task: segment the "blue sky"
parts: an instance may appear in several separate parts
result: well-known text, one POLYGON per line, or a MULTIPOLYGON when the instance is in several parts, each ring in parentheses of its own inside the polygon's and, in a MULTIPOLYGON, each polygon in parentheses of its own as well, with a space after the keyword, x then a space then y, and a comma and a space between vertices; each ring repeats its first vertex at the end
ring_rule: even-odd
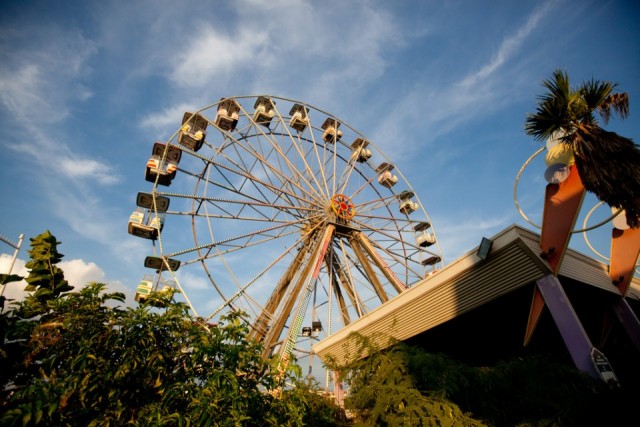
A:
MULTIPOLYGON (((0 7, 0 196, 0 233, 16 242, 22 233, 26 239, 13 272, 23 273, 30 238, 48 229, 61 241, 66 277, 77 287, 91 280, 103 282, 132 296, 139 279, 148 272, 141 264, 150 250, 149 242, 127 234, 127 222, 138 192, 150 190, 143 173, 154 140, 166 140, 178 129, 183 112, 196 110, 228 96, 267 94, 303 101, 336 115, 370 139, 394 161, 415 190, 434 225, 447 264, 514 222, 531 229, 518 213, 513 201, 513 184, 520 167, 540 145, 522 132, 526 113, 533 112, 541 81, 558 68, 568 71, 574 84, 593 78, 618 82, 631 99, 631 116, 624 122, 614 119, 606 128, 638 141, 640 131, 635 104, 640 98, 640 32, 640 3, 632 1, 351 1, 279 1, 237 0, 232 2, 214 1, 58 1, 4 1, 0 7)), ((518 193, 519 202, 529 217, 539 222, 544 191, 543 166, 539 161, 525 171, 518 193)), ((0 271, 6 272, 13 250, 0 242, 0 271)), ((608 253, 608 242, 601 229, 591 237, 599 251, 608 253)), ((584 253, 591 253, 580 236, 573 236, 572 246, 584 253)), ((594 206, 595 200, 587 198, 583 212, 594 206)))

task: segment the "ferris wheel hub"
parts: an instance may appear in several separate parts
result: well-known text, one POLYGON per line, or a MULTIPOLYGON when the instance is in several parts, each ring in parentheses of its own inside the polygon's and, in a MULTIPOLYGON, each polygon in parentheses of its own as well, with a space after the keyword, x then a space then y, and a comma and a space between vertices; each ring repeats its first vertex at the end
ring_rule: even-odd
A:
POLYGON ((342 194, 335 194, 331 200, 331 207, 334 213, 340 218, 345 220, 349 220, 354 217, 356 212, 354 203, 350 199, 350 198, 342 194))

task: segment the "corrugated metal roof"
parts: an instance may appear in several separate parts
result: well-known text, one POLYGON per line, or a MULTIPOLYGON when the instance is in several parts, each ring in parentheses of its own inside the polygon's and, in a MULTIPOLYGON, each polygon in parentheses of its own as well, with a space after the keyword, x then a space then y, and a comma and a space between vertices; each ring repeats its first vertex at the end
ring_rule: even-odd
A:
MULTIPOLYGON (((324 360, 329 356, 342 363, 354 354, 354 342, 347 337, 354 332, 367 336, 378 346, 383 348, 389 345, 391 337, 396 340, 405 340, 432 328, 550 274, 549 266, 539 258, 539 236, 514 224, 492 238, 493 246, 489 258, 483 262, 476 254, 477 248, 464 255, 441 271, 401 294, 331 336, 317 343, 312 349, 324 360)), ((619 292, 608 277, 606 265, 569 249, 565 256, 560 274, 614 293, 619 292)), ((640 281, 634 278, 629 297, 640 298, 640 281)))

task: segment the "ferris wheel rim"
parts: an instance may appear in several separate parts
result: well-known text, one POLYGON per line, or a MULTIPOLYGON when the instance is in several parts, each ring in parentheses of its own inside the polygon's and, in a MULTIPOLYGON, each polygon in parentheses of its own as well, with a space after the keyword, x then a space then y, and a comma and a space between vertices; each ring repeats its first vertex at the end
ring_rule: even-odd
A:
MULTIPOLYGON (((327 279, 328 287, 322 291, 332 297, 341 280, 355 288, 365 286, 361 277, 367 277, 360 269, 350 270, 357 264, 356 255, 350 254, 355 244, 370 255, 365 255, 376 268, 382 266, 372 253, 378 253, 395 265, 404 265, 407 277, 419 277, 417 266, 415 272, 404 258, 422 249, 417 243, 402 242, 403 236, 411 231, 411 225, 417 223, 407 215, 395 213, 391 208, 398 205, 399 191, 387 188, 384 192, 371 181, 377 176, 372 165, 360 166, 352 157, 346 142, 334 140, 332 149, 313 139, 321 133, 317 122, 310 125, 309 135, 294 134, 286 125, 283 116, 278 117, 282 133, 266 131, 251 119, 251 113, 245 110, 242 117, 249 120, 243 126, 243 134, 223 130, 215 126, 214 133, 224 141, 219 146, 206 140, 204 148, 211 154, 207 157, 175 142, 180 131, 176 131, 166 143, 162 161, 166 159, 170 147, 177 147, 188 157, 204 162, 200 173, 178 167, 178 174, 183 174, 196 183, 191 194, 161 191, 157 179, 154 183, 154 194, 191 200, 191 212, 169 212, 175 216, 182 215, 191 216, 191 229, 194 245, 177 251, 166 248, 162 239, 164 232, 159 232, 160 251, 163 257, 182 256, 192 252, 198 255, 196 259, 189 258, 183 265, 200 264, 223 304, 206 317, 210 319, 227 306, 232 308, 247 296, 263 274, 282 261, 286 268, 295 248, 302 239, 277 229, 295 229, 296 234, 303 221, 311 220, 313 211, 321 220, 325 210, 302 206, 311 200, 326 201, 344 193, 347 201, 344 220, 353 221, 352 228, 343 228, 341 232, 353 231, 362 235, 362 242, 342 240, 329 248, 340 256, 327 263, 325 275, 342 274, 350 279, 327 279), (219 284, 215 272, 208 263, 213 252, 222 263, 236 252, 276 240, 283 236, 294 240, 292 244, 267 258, 264 269, 248 280, 236 278, 232 267, 228 267, 229 273, 226 277, 235 278, 235 292, 224 284, 219 284), (288 139, 293 140, 292 145, 302 159, 317 157, 320 172, 310 173, 304 189, 309 188, 308 193, 291 181, 297 178, 303 179, 310 168, 299 170, 297 165, 287 163, 285 152, 273 154, 269 144, 276 150, 278 143, 288 139), (253 221, 266 223, 264 228, 253 228, 245 234, 232 235, 240 247, 222 247, 233 239, 221 240, 211 222, 216 221, 253 221), (240 199, 215 197, 208 188, 218 184, 208 175, 222 169, 238 178, 239 184, 229 181, 225 186, 240 199), (376 200, 365 199, 365 203, 352 202, 345 190, 352 178, 352 174, 357 174, 355 180, 364 182, 357 192, 379 195, 376 200), (243 202, 245 210, 215 211, 221 206, 227 207, 243 202), (283 164, 295 177, 290 179, 279 169, 283 164), (240 152, 252 157, 245 162, 240 156, 240 152), (329 273, 334 267, 345 270, 340 273, 329 273), (253 211, 261 218, 251 218, 247 212, 253 211), (198 227, 204 223, 209 228, 205 233, 198 227), (382 242, 371 240, 368 236, 378 236, 382 242), (260 172, 267 175, 266 181, 259 178, 260 172), (320 181, 323 185, 313 186, 312 181, 320 181), (275 211, 271 216, 265 214, 268 209, 275 211), (281 165, 271 164, 275 160, 282 161, 281 165), (274 169, 282 172, 270 174, 274 169), (275 142, 268 139, 275 135, 275 142), (255 195, 252 186, 257 187, 255 195), (395 247, 393 242, 401 242, 395 247)), ((278 101, 298 103, 338 122, 355 136, 366 137, 336 116, 309 104, 283 97, 262 95, 278 101)), ((422 215, 428 222, 434 235, 436 231, 422 203, 410 184, 399 169, 394 169, 404 186, 405 191, 411 193, 422 215)), ((371 141, 367 140, 379 159, 392 164, 390 158, 371 141)), ((439 255, 439 264, 444 265, 440 243, 436 238, 434 247, 425 252, 439 255)), ((356 292, 353 306, 358 318, 365 313, 356 292)), ((198 110, 191 115, 203 114, 220 104, 222 100, 198 110)), ((256 99, 257 95, 232 96, 224 100, 256 99)), ((322 220, 314 225, 323 230, 322 220)), ((314 302, 319 288, 314 286, 314 302)), ((170 272, 179 284, 175 271, 170 272)))

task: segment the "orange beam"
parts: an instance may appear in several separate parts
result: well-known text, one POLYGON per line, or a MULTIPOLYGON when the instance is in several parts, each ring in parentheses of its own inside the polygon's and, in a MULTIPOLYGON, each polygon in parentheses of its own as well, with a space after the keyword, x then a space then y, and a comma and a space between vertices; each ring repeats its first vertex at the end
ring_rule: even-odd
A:
POLYGON ((613 283, 617 286, 623 296, 625 296, 629 288, 640 252, 640 228, 630 228, 625 230, 621 230, 614 228, 612 232, 610 260, 609 275, 613 283))
POLYGON ((524 346, 528 345, 535 329, 536 328, 543 310, 545 306, 545 302, 542 294, 537 285, 534 288, 534 294, 532 300, 529 317, 525 333, 524 346))
POLYGON ((540 246, 542 251, 540 256, 548 262, 554 275, 558 274, 562 260, 568 246, 571 232, 574 227, 585 194, 585 190, 575 164, 571 166, 569 177, 559 184, 548 184, 546 188, 540 246))

